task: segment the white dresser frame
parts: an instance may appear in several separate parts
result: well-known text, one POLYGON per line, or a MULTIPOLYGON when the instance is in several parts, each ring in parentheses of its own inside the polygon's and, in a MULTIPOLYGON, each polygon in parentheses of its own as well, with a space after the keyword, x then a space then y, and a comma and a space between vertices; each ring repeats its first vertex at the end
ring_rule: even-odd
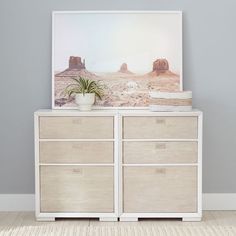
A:
MULTIPOLYGON (((84 217, 93 218, 98 218, 102 221, 117 221, 119 216, 120 221, 136 221, 140 218, 182 218, 183 221, 200 221, 202 216, 202 111, 194 110, 190 112, 151 112, 148 110, 94 110, 90 112, 82 112, 74 110, 47 110, 40 110, 35 112, 34 116, 35 148, 35 191, 36 195, 35 202, 36 207, 35 211, 36 219, 39 221, 53 221, 57 218, 63 217, 64 218, 86 218, 84 217), (114 139, 67 139, 67 141, 114 141, 114 163, 112 164, 49 164, 50 165, 56 165, 89 166, 89 165, 96 166, 114 166, 114 213, 73 213, 69 212, 57 213, 50 212, 46 213, 40 211, 40 182, 39 169, 41 165, 47 165, 39 163, 39 143, 45 141, 39 137, 39 117, 43 116, 73 116, 110 116, 114 117, 114 139), (123 166, 177 166, 179 165, 198 166, 198 204, 196 213, 123 213, 123 197, 122 172, 123 166), (198 135, 197 139, 150 139, 149 141, 198 141, 198 162, 191 164, 122 164, 122 144, 124 140, 122 138, 122 118, 125 116, 193 116, 198 117, 198 135)), ((147 141, 143 139, 129 139, 129 141, 147 141)), ((47 139, 47 141, 61 141, 58 139, 47 139)))
MULTIPOLYGON (((55 218, 61 217, 66 218, 79 218, 77 217, 86 218, 98 218, 102 221, 117 221, 118 217, 118 188, 119 190, 118 183, 118 174, 119 168, 118 159, 118 117, 116 111, 101 111, 85 112, 81 112, 74 110, 69 111, 69 110, 60 111, 54 110, 40 110, 34 113, 35 145, 35 190, 36 196, 35 200, 36 210, 35 208, 36 219, 39 221, 55 221, 55 218), (75 166, 114 166, 114 213, 73 213, 69 212, 57 213, 44 213, 40 211, 40 182, 39 169, 41 165, 52 165, 75 166), (39 117, 43 116, 47 117, 52 116, 61 116, 59 117, 68 116, 73 116, 77 117, 88 116, 93 116, 97 117, 100 116, 104 117, 108 116, 110 117, 114 117, 114 139, 67 139, 62 141, 87 141, 91 142, 96 141, 114 141, 114 164, 100 164, 96 163, 92 164, 41 164, 39 161, 39 143, 45 140, 39 138, 39 117)), ((45 139, 48 141, 60 141, 60 139, 45 139)))
POLYGON ((183 221, 201 221, 202 213, 202 133, 203 121, 202 123, 203 116, 201 111, 196 110, 189 112, 155 112, 134 110, 126 110, 128 111, 123 111, 119 113, 119 215, 120 221, 138 221, 138 218, 182 218, 183 221), (198 191, 197 204, 198 204, 196 213, 151 213, 123 213, 123 189, 122 182, 123 182, 122 178, 123 166, 197 166, 198 168, 197 175, 198 173, 198 188, 197 193, 198 191), (191 164, 186 163, 180 164, 122 164, 122 151, 123 145, 121 144, 125 141, 194 141, 198 142, 198 162, 191 164), (151 116, 155 117, 166 116, 170 116, 174 117, 179 116, 191 116, 198 117, 198 135, 197 139, 136 139, 123 139, 122 134, 122 118, 126 116, 151 116))

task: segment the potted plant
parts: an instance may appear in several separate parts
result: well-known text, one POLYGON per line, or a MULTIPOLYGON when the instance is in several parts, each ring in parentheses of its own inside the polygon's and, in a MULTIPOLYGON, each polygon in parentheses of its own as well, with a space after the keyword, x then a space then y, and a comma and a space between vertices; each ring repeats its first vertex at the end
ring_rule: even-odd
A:
POLYGON ((97 81, 92 80, 84 78, 80 76, 77 78, 72 78, 75 82, 75 83, 68 85, 65 90, 66 94, 70 96, 75 95, 75 99, 76 103, 81 111, 90 111, 95 101, 95 97, 97 97, 100 99, 102 98, 104 89, 102 85, 97 81))

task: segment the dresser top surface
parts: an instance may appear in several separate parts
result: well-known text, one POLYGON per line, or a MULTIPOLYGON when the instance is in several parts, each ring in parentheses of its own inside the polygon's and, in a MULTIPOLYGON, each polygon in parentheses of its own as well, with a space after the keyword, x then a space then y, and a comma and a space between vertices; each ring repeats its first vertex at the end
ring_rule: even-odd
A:
POLYGON ((91 111, 83 112, 76 109, 75 110, 63 109, 39 109, 41 110, 37 110, 34 114, 40 116, 111 116, 119 114, 122 115, 133 116, 131 115, 140 116, 144 115, 147 116, 197 116, 202 114, 201 110, 193 109, 192 111, 178 112, 153 112, 148 109, 144 110, 145 109, 124 109, 126 110, 118 109, 95 109, 91 111))

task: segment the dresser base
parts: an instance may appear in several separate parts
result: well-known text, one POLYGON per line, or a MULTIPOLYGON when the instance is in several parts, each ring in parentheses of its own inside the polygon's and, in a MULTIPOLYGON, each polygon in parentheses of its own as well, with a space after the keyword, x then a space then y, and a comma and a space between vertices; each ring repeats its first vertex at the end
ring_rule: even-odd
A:
POLYGON ((55 221, 55 218, 53 217, 36 217, 36 220, 40 222, 51 222, 55 221))
MULTIPOLYGON (((120 216, 119 221, 124 222, 136 222, 140 219, 137 217, 121 217, 120 216)), ((201 217, 183 217, 182 220, 184 222, 197 222, 201 221, 201 217)), ((164 219, 161 217, 155 217, 155 219, 164 219)))
MULTIPOLYGON (((119 220, 121 222, 136 222, 140 219, 137 217, 120 217, 119 220)), ((118 220, 118 218, 116 217, 100 217, 99 220, 101 222, 117 222, 118 220)), ((201 217, 183 217, 182 220, 184 222, 197 222, 201 221, 201 217)), ((36 220, 40 222, 51 222, 55 221, 55 218, 53 217, 36 217, 36 220)))
POLYGON ((138 220, 138 218, 136 217, 121 217, 119 218, 121 222, 137 222, 138 220))
POLYGON ((114 222, 118 221, 118 218, 116 217, 101 217, 100 216, 99 221, 104 222, 114 222))
POLYGON ((181 221, 186 222, 197 222, 201 221, 201 217, 185 217, 181 219, 183 220, 181 221))

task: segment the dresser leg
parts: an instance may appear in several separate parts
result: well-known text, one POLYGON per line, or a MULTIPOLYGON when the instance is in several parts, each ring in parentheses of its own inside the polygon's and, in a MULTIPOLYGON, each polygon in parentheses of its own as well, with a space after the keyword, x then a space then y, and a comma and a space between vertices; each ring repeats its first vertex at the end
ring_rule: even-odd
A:
POLYGON ((101 217, 100 216, 99 221, 104 222, 114 222, 118 221, 118 218, 116 217, 101 217))
POLYGON ((46 222, 50 222, 55 221, 55 218, 53 217, 36 217, 36 220, 39 221, 46 222))
POLYGON ((120 217, 120 221, 123 222, 137 222, 138 220, 138 218, 134 217, 120 217))
POLYGON ((182 220, 184 222, 197 222, 201 221, 201 217, 183 217, 182 220))

